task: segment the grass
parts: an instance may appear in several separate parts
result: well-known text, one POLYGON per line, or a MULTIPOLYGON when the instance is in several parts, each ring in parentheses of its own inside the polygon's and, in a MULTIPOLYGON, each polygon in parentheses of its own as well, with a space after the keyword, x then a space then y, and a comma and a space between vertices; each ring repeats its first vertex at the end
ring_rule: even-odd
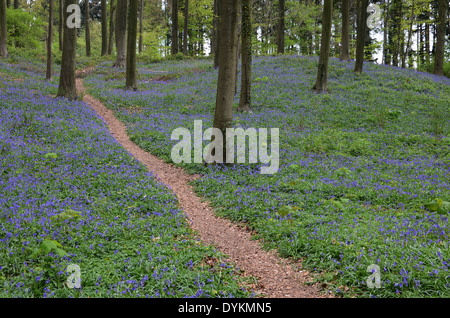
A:
MULTIPOLYGON (((312 92, 317 66, 316 57, 280 56, 256 58, 254 63, 253 114, 234 113, 234 127, 280 128, 280 168, 277 174, 264 176, 259 174, 259 166, 254 164, 204 166, 195 164, 181 164, 188 171, 202 176, 193 182, 197 192, 210 200, 221 216, 248 225, 267 248, 276 249, 282 256, 303 260, 303 265, 315 273, 317 281, 325 288, 345 297, 449 297, 449 267, 450 260, 448 211, 429 208, 436 199, 450 201, 449 169, 450 165, 450 83, 449 79, 411 70, 365 63, 363 75, 353 74, 353 62, 330 61, 328 86, 331 93, 318 95, 312 92), (374 263, 381 268, 381 289, 367 287, 368 267, 374 263)), ((211 126, 214 112, 217 72, 208 60, 198 60, 194 66, 192 61, 167 61, 155 64, 139 64, 139 92, 124 92, 124 80, 115 76, 119 72, 102 63, 84 80, 91 94, 102 100, 126 124, 130 137, 143 148, 170 162, 171 147, 177 142, 170 140, 171 132, 178 127, 184 127, 192 131, 194 120, 203 120, 203 128, 211 126), (151 80, 163 72, 168 80, 151 80)))

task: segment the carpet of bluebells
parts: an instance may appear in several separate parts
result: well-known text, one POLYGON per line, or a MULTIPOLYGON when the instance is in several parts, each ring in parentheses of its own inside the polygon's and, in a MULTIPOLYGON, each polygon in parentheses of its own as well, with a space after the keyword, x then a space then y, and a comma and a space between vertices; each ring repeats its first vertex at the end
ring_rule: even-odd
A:
POLYGON ((58 77, 51 83, 44 81, 44 67, 38 64, 18 65, 0 64, 0 297, 237 297, 252 296, 238 269, 228 264, 226 257, 213 248, 200 242, 188 225, 187 218, 178 207, 175 196, 115 141, 102 121, 85 103, 53 97, 57 91, 58 77), (72 264, 80 266, 81 286, 74 285, 67 267, 72 264))
MULTIPOLYGON (((277 249, 281 256, 303 260, 303 266, 316 273, 315 278, 325 288, 345 297, 450 297, 450 258, 448 210, 430 208, 431 203, 450 201, 450 79, 398 68, 365 63, 363 75, 353 74, 354 63, 330 59, 328 94, 315 94, 311 89, 315 81, 317 66, 317 57, 282 56, 274 57, 256 57, 253 68, 253 113, 234 113, 234 127, 280 128, 280 169, 275 175, 260 175, 258 164, 215 165, 181 164, 190 172, 202 176, 193 182, 197 192, 210 200, 220 215, 249 226, 266 247, 277 249), (373 264, 380 266, 381 288, 373 288, 367 282, 371 273, 368 267, 373 264)), ((124 92, 124 71, 112 69, 109 64, 101 64, 84 80, 91 93, 101 100, 127 125, 130 137, 143 148, 170 162, 171 149, 177 142, 170 139, 174 128, 184 127, 193 132, 194 120, 203 120, 203 128, 211 127, 214 113, 217 73, 210 60, 188 60, 139 65, 139 92, 124 92)), ((237 108, 240 87, 234 104, 237 108)))

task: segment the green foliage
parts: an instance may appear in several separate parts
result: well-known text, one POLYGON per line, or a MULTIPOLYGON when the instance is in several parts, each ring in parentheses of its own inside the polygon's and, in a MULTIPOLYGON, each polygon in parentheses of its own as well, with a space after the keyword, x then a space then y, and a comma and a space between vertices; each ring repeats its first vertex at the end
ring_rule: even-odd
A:
POLYGON ((66 255, 68 255, 68 253, 62 249, 62 245, 58 242, 54 240, 44 240, 40 245, 38 248, 34 249, 31 255, 30 256, 31 259, 35 259, 38 256, 42 254, 46 255, 50 253, 51 252, 55 252, 58 256, 62 257, 66 255))
MULTIPOLYGON (((434 69, 434 62, 432 62, 428 63, 422 64, 418 66, 418 71, 426 72, 429 73, 433 73, 434 69)), ((446 60, 444 61, 443 70, 444 76, 450 78, 450 60, 446 60)))
POLYGON ((7 20, 8 42, 8 46, 11 47, 10 52, 23 51, 29 51, 42 52, 43 48, 41 40, 44 38, 44 24, 40 18, 34 14, 26 11, 7 8, 7 20))

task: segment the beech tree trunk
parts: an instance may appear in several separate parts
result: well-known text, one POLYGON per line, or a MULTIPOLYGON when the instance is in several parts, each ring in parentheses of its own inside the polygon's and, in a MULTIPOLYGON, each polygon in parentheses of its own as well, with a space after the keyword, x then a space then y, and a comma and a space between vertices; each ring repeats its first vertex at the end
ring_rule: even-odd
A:
POLYGON ((86 51, 86 56, 89 57, 91 56, 91 50, 90 31, 90 0, 85 0, 85 31, 86 51))
POLYGON ((6 0, 0 0, 0 58, 6 58, 8 57, 7 46, 7 27, 6 6, 6 0))
POLYGON ((239 104, 238 111, 251 112, 251 82, 252 46, 252 25, 251 21, 252 17, 252 0, 242 0, 242 24, 241 28, 242 38, 241 51, 242 55, 241 74, 241 87, 240 100, 239 104))
POLYGON ((368 6, 368 0, 358 0, 357 5, 357 35, 356 52, 356 56, 355 67, 354 72, 358 73, 362 73, 363 67, 364 58, 365 40, 366 35, 367 13, 366 11, 368 6))
POLYGON ((130 0, 129 10, 128 17, 128 24, 127 47, 127 51, 126 74, 126 89, 137 91, 136 63, 136 54, 137 34, 137 30, 138 4, 139 0, 130 0))
POLYGON ((285 0, 279 0, 279 6, 278 11, 279 15, 278 19, 277 36, 277 53, 280 54, 284 54, 285 52, 285 0))
POLYGON ((186 57, 188 54, 188 31, 189 13, 189 0, 185 0, 184 17, 184 22, 183 41, 183 53, 186 57))
POLYGON ((53 13, 54 10, 53 5, 54 1, 53 0, 49 0, 49 16, 48 25, 47 46, 47 61, 46 76, 46 80, 51 81, 52 79, 52 53, 53 33, 53 19, 54 21, 53 13))
POLYGON ((63 49, 63 39, 64 21, 64 0, 59 0, 59 51, 62 51, 63 49))
POLYGON ((144 4, 144 0, 140 0, 140 5, 139 30, 139 43, 138 47, 139 49, 139 53, 142 53, 143 49, 143 22, 144 4))
POLYGON ((349 1, 351 0, 343 0, 342 3, 342 34, 341 45, 340 59, 344 61, 348 61, 350 60, 349 51, 349 8, 350 4, 349 1))
POLYGON ((101 18, 102 38, 102 43, 101 56, 103 56, 107 55, 108 47, 108 29, 107 8, 107 4, 106 0, 101 0, 101 18))
POLYGON ((115 1, 116 0, 110 0, 110 11, 109 30, 108 49, 107 54, 110 55, 113 53, 114 37, 115 32, 114 21, 116 6, 114 5, 115 1))
POLYGON ((214 67, 216 70, 219 66, 219 57, 220 53, 219 46, 219 34, 220 30, 219 29, 220 15, 221 11, 220 9, 221 5, 221 1, 219 0, 214 0, 214 13, 215 11, 213 23, 214 32, 214 36, 215 35, 213 40, 214 48, 214 52, 213 50, 214 56, 214 67))
POLYGON ((438 15, 437 28, 436 51, 435 50, 434 74, 443 76, 444 54, 445 40, 446 26, 447 16, 448 0, 439 0, 438 15))
MULTIPOLYGON (((220 51, 219 60, 218 82, 217 86, 216 103, 213 127, 219 129, 225 137, 226 133, 226 128, 230 128, 232 124, 232 115, 236 77, 236 59, 238 22, 239 0, 220 0, 221 4, 219 13, 220 21, 218 30, 219 42, 218 50, 220 51)), ((226 151, 226 142, 223 142, 223 154, 225 157, 226 151)))
POLYGON ((126 63, 126 38, 127 18, 128 0, 117 0, 116 18, 115 35, 116 49, 117 53, 116 60, 113 65, 115 67, 125 67, 126 63))
MULTIPOLYGON (((77 29, 68 27, 67 23, 64 23, 63 47, 62 56, 59 87, 57 95, 59 97, 65 97, 71 100, 74 100, 78 98, 77 95, 75 78, 76 72, 76 37, 77 29)), ((71 13, 66 11, 69 5, 78 4, 77 0, 65 0, 63 8, 64 14, 64 21, 66 21, 71 13)))
POLYGON ((332 22, 332 14, 333 0, 324 0, 324 4, 322 16, 322 32, 320 52, 317 79, 315 84, 313 90, 320 93, 327 92, 328 63, 330 51, 331 28, 332 22))
POLYGON ((172 31, 171 54, 175 56, 178 52, 178 4, 179 0, 172 0, 172 31))

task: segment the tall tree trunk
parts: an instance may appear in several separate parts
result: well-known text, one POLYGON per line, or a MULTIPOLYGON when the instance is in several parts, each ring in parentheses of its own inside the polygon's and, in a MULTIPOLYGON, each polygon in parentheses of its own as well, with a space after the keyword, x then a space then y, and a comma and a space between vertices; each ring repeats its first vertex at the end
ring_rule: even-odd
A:
POLYGON ((393 0, 393 7, 394 13, 393 24, 392 29, 393 27, 393 36, 391 44, 392 48, 392 65, 394 66, 398 66, 399 58, 399 53, 401 32, 401 12, 402 4, 401 0, 393 0))
POLYGON ((115 37, 117 55, 115 63, 112 65, 115 67, 125 67, 126 63, 126 36, 127 18, 128 0, 117 0, 116 16, 115 37))
POLYGON ((415 0, 412 0, 411 14, 410 19, 410 25, 408 30, 408 34, 406 46, 406 50, 403 52, 402 61, 402 68, 405 68, 406 66, 406 59, 408 58, 410 50, 411 44, 412 32, 413 26, 415 19, 414 11, 415 9, 415 0))
POLYGON ((130 0, 129 10, 128 17, 128 24, 127 47, 127 52, 126 75, 126 90, 137 90, 136 61, 137 27, 138 9, 138 0, 130 0))
POLYGON ((107 4, 106 0, 101 0, 101 14, 102 42, 101 56, 103 56, 107 55, 108 45, 108 29, 107 4))
POLYGON ((19 0, 14 0, 14 9, 18 9, 19 7, 19 0))
POLYGON ((356 55, 355 67, 354 72, 358 73, 362 73, 363 67, 364 58, 365 40, 366 34, 367 12, 366 12, 368 5, 368 0, 358 0, 357 4, 358 6, 357 10, 358 10, 357 34, 356 55))
POLYGON ((188 31, 189 13, 189 1, 187 0, 185 0, 184 17, 184 22, 183 41, 183 53, 186 57, 188 54, 188 31))
MULTIPOLYGON (((77 95, 75 78, 76 68, 76 38, 77 28, 69 28, 68 24, 64 22, 63 48, 62 59, 60 73, 60 78, 59 87, 57 95, 59 97, 65 97, 71 100, 74 100, 78 98, 77 95)), ((78 0, 65 0, 63 8, 64 16, 64 21, 66 21, 71 13, 67 11, 67 7, 78 3, 78 0)))
POLYGON ((179 0, 172 0, 172 33, 171 54, 175 56, 178 52, 178 4, 179 0))
POLYGON ((349 2, 350 0, 343 0, 342 3, 342 37, 341 41, 342 45, 341 50, 340 59, 344 61, 350 61, 349 50, 349 2))
POLYGON ((64 0, 59 0, 59 41, 59 51, 62 51, 63 49, 63 39, 64 21, 64 0))
POLYGON ((284 54, 285 52, 285 4, 285 0, 279 0, 279 5, 278 12, 279 16, 278 17, 277 38, 277 53, 280 54, 284 54))
POLYGON ((11 4, 11 0, 7 0, 6 3, 6 7, 9 8, 10 8, 11 4))
POLYGON ((219 57, 220 53, 219 46, 219 35, 220 31, 219 27, 220 23, 221 5, 221 1, 219 0, 214 0, 214 13, 215 11, 214 20, 214 30, 215 34, 214 41, 214 67, 216 70, 219 66, 219 57))
POLYGON ((430 18, 430 14, 428 6, 427 8, 426 14, 426 18, 427 22, 425 24, 425 59, 428 64, 430 61, 430 26, 428 21, 430 18))
POLYGON ((46 80, 51 81, 52 79, 52 53, 53 33, 53 19, 54 21, 53 12, 54 10, 53 5, 54 1, 53 0, 49 0, 49 16, 48 25, 47 46, 47 61, 46 76, 46 80))
POLYGON ((109 26, 109 30, 108 49, 107 54, 110 55, 113 53, 114 39, 115 30, 114 23, 115 12, 116 8, 115 3, 116 0, 110 0, 110 13, 109 26))
POLYGON ((385 0, 385 8, 384 12, 385 12, 384 18, 384 22, 383 41, 383 64, 387 65, 391 63, 388 60, 388 53, 389 49, 388 44, 388 39, 389 21, 389 17, 390 19, 389 12, 389 0, 385 0))
POLYGON ((143 49, 143 24, 144 6, 144 0, 140 0, 140 4, 139 25, 139 43, 138 47, 139 53, 142 53, 143 49))
POLYGON ((8 57, 7 44, 7 27, 6 6, 6 0, 0 0, 0 58, 6 58, 8 57))
POLYGON ((436 49, 435 56, 434 69, 433 73, 436 75, 444 75, 443 71, 444 59, 445 38, 446 28, 447 13, 448 5, 448 0, 439 0, 438 14, 437 27, 436 25, 437 30, 436 49))
MULTIPOLYGON (((236 77, 236 58, 237 40, 238 22, 239 0, 220 0, 221 4, 219 14, 220 18, 219 29, 219 45, 218 49, 221 53, 219 57, 219 65, 215 112, 213 126, 221 131, 223 136, 226 136, 226 128, 230 128, 232 124, 232 115, 234 96, 234 92, 236 77)), ((223 142, 222 149, 224 157, 226 154, 226 142, 223 142)))
POLYGON ((313 89, 314 90, 319 93, 328 91, 327 90, 328 60, 329 60, 330 48, 331 32, 332 18, 332 14, 333 0, 325 0, 323 9, 322 18, 322 32, 320 52, 317 79, 313 89))
POLYGON ((242 39, 241 50, 242 54, 241 73, 241 87, 240 100, 239 104, 238 111, 251 112, 251 82, 252 78, 251 74, 252 58, 252 0, 242 0, 242 12, 241 33, 242 39))
POLYGON ((90 30, 90 0, 85 0, 85 32, 86 52, 86 56, 89 57, 91 56, 91 49, 90 30))

